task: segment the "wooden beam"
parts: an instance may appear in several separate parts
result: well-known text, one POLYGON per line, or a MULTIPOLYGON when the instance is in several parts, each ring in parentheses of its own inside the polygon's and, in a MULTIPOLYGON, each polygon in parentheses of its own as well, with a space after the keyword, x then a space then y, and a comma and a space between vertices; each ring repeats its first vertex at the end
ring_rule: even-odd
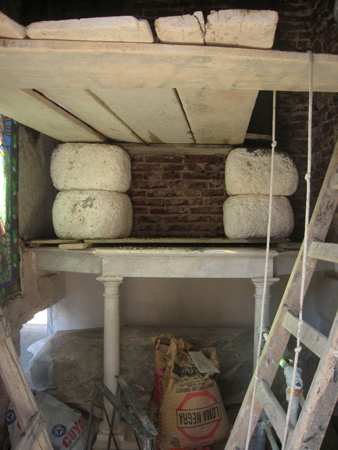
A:
POLYGON ((24 125, 32 128, 56 139, 68 142, 103 142, 105 138, 82 122, 65 111, 57 105, 56 105, 43 96, 33 90, 7 89, 1 86, 0 91, 0 113, 7 115, 24 125))
POLYGON ((228 155, 233 148, 233 146, 227 145, 204 145, 182 144, 138 144, 122 143, 118 143, 118 145, 127 151, 131 155, 135 155, 139 154, 146 155, 212 155, 228 155))
MULTIPOLYGON (((266 50, 184 45, 111 43, 106 42, 57 41, 41 40, 0 40, 0 81, 2 88, 36 89, 40 91, 49 90, 51 86, 55 88, 90 89, 97 87, 101 89, 118 88, 198 88, 260 90, 299 91, 308 91, 309 56, 305 53, 285 52, 266 50)), ((338 92, 338 55, 313 54, 313 80, 314 91, 325 92, 338 92)))

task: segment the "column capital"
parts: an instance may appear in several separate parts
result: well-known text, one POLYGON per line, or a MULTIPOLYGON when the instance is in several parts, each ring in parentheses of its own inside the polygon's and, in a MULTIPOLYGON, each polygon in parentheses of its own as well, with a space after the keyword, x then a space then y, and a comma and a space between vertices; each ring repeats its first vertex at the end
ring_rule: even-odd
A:
MULTIPOLYGON (((264 277, 256 277, 251 279, 254 284, 259 286, 260 285, 264 285, 264 277)), ((267 280, 266 280, 268 285, 271 285, 281 280, 279 278, 269 277, 268 276, 267 280)))
POLYGON ((119 276, 114 276, 100 275, 97 279, 97 281, 99 281, 103 283, 114 283, 121 284, 123 281, 123 277, 119 276))

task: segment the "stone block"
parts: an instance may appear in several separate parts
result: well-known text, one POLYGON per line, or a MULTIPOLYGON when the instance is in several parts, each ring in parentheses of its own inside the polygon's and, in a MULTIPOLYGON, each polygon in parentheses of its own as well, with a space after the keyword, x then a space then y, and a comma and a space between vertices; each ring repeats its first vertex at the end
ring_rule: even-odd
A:
POLYGON ((27 35, 32 39, 78 40, 81 41, 96 41, 152 43, 154 40, 148 21, 130 16, 117 16, 115 17, 106 17, 49 21, 37 22, 30 24, 27 28, 27 35))
POLYGON ((205 43, 209 45, 237 47, 258 48, 268 49, 272 47, 278 20, 278 12, 266 10, 259 11, 259 10, 230 9, 228 10, 214 11, 207 17, 205 39, 205 43))

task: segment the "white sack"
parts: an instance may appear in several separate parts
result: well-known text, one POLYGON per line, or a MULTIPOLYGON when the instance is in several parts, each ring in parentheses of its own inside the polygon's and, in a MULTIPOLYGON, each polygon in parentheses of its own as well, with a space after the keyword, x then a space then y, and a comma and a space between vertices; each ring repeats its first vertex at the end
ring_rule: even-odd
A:
MULTIPOLYGON (((223 217, 225 235, 231 239, 262 238, 267 236, 268 217, 269 205, 269 196, 257 195, 239 195, 230 197, 224 202, 223 209, 223 217)), ((278 196, 273 196, 272 211, 271 238, 286 238, 292 233, 294 225, 294 218, 292 208, 289 201, 286 197, 278 196)))
POLYGON ((121 238, 128 237, 132 229, 132 206, 129 198, 126 194, 115 192, 92 190, 85 191, 64 191, 57 194, 53 207, 53 223, 55 232, 59 238, 66 239, 98 239, 121 238))
MULTIPOLYGON (((270 183, 271 159, 271 150, 264 149, 250 150, 243 148, 237 148, 230 152, 225 165, 225 184, 228 195, 255 194, 269 195, 270 183)), ((290 196, 296 191, 298 183, 298 171, 292 159, 286 154, 276 152, 274 158, 274 172, 273 195, 286 196, 290 196)))
POLYGON ((51 175, 54 186, 60 191, 67 190, 80 190, 95 189, 121 192, 125 192, 129 189, 131 181, 131 165, 129 156, 127 152, 121 148, 115 145, 99 144, 77 143, 66 143, 58 146, 53 153, 51 163, 51 175))
MULTIPOLYGON (((52 445, 53 449, 64 450, 68 449, 77 450, 86 450, 87 422, 80 412, 74 410, 51 395, 46 394, 42 392, 38 392, 35 397, 38 406, 46 422, 46 429, 52 445)), ((10 403, 7 413, 7 422, 11 443, 13 449, 19 442, 20 437, 23 431, 17 419, 16 413, 10 403)))

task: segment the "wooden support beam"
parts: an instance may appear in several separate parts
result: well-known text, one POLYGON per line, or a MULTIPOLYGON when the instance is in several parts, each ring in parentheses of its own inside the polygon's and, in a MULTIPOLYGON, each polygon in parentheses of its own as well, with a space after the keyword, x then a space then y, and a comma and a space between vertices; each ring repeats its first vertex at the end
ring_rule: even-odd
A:
MULTIPOLYGON (((50 90, 51 86, 56 89, 129 88, 198 88, 258 90, 298 91, 308 91, 309 56, 305 53, 286 52, 267 50, 184 45, 149 44, 39 40, 0 40, 0 84, 4 88, 36 89, 41 92, 50 90)), ((314 91, 325 92, 338 92, 338 55, 313 54, 313 83, 314 91)))

